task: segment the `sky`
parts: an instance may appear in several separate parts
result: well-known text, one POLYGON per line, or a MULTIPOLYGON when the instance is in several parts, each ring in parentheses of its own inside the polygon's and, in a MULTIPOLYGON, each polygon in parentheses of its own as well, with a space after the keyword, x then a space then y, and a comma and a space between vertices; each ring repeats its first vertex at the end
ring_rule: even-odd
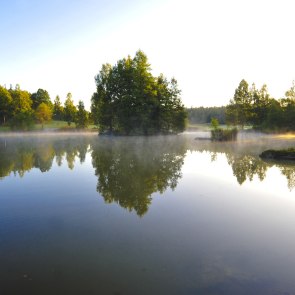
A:
POLYGON ((182 101, 186 107, 211 106, 227 105, 240 81, 244 79, 250 84, 255 83, 257 87, 267 84, 271 96, 278 99, 290 88, 295 77, 295 16, 295 0, 289 0, 126 0, 0 0, 0 85, 19 84, 21 88, 32 93, 41 88, 49 92, 52 102, 58 94, 63 102, 68 92, 72 93, 75 103, 82 99, 89 110, 91 97, 96 88, 94 78, 105 62, 113 65, 120 59, 129 55, 134 56, 138 49, 143 50, 148 57, 154 76, 163 73, 168 79, 175 77, 182 92, 182 101))

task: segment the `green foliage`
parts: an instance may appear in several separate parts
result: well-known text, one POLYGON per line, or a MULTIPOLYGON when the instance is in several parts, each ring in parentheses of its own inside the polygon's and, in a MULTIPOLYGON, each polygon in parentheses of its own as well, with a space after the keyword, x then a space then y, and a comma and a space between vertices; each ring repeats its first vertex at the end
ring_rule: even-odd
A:
POLYGON ((216 118, 212 118, 211 121, 211 129, 212 127, 211 134, 211 140, 214 141, 229 141, 236 140, 238 131, 237 128, 227 129, 223 129, 219 127, 219 122, 216 118))
POLYGON ((163 133, 179 132, 184 130, 185 124, 186 113, 180 99, 180 92, 178 89, 176 80, 172 79, 169 83, 162 75, 155 77, 151 74, 151 69, 146 56, 142 51, 138 51, 133 59, 129 56, 117 62, 115 66, 107 64, 103 65, 99 73, 95 78, 97 90, 92 97, 91 111, 94 122, 98 124, 101 132, 124 134, 128 135, 133 134, 142 134, 146 135, 150 134, 163 133))
POLYGON ((284 130, 295 130, 295 81, 287 92, 286 90, 285 98, 278 100, 271 98, 268 92, 266 85, 263 85, 260 90, 256 89, 255 84, 249 89, 245 80, 242 80, 239 86, 236 90, 234 97, 226 108, 226 114, 227 122, 234 125, 241 125, 242 127, 246 124, 250 124, 259 129, 284 130))
POLYGON ((77 110, 72 99, 72 94, 68 92, 66 100, 64 104, 64 111, 65 119, 70 127, 71 123, 75 121, 75 117, 77 110))
POLYGON ((54 101, 53 108, 53 118, 56 120, 63 120, 64 118, 64 108, 61 103, 60 99, 61 98, 57 95, 54 101))
POLYGON ((42 124, 42 128, 43 130, 43 126, 44 122, 50 121, 52 117, 52 111, 51 109, 46 103, 42 102, 37 108, 35 112, 35 116, 38 122, 39 122, 42 124))
POLYGON ((233 99, 230 100, 230 103, 226 110, 227 119, 227 123, 228 122, 234 125, 241 125, 242 127, 248 122, 249 122, 251 116, 250 112, 251 98, 248 83, 244 80, 242 80, 239 85, 237 89, 235 91, 233 99))
POLYGON ((211 130, 211 140, 214 141, 233 141, 237 139, 237 136, 238 132, 237 128, 227 129, 223 129, 216 127, 218 128, 214 128, 216 129, 211 130))
POLYGON ((34 92, 31 96, 32 102, 32 107, 35 111, 36 110, 38 106, 42 103, 46 104, 52 108, 52 103, 50 99, 49 93, 46 90, 39 88, 35 94, 34 92))
POLYGON ((12 119, 9 122, 9 124, 12 130, 18 130, 22 131, 31 130, 34 124, 34 114, 32 110, 28 110, 26 111, 21 111, 14 115, 12 119))
POLYGON ((83 128, 81 129, 87 128, 87 127, 89 124, 89 118, 88 113, 85 109, 84 104, 82 101, 79 101, 78 107, 78 111, 77 111, 75 119, 76 127, 80 129, 83 128))
POLYGON ((211 121, 211 127, 215 130, 219 128, 219 123, 218 119, 214 118, 212 118, 211 121))
POLYGON ((27 130, 31 129, 34 123, 34 115, 33 111, 31 107, 32 103, 31 97, 29 92, 20 89, 19 85, 16 85, 15 89, 9 89, 9 93, 10 93, 12 99, 10 111, 10 115, 11 119, 9 120, 9 124, 12 129, 15 130, 27 130))
POLYGON ((18 85, 17 86, 15 89, 10 89, 9 91, 12 98, 12 115, 14 116, 20 113, 27 113, 32 111, 31 105, 32 107, 32 102, 31 97, 29 92, 23 90, 22 91, 18 85))
POLYGON ((3 88, 0 84, 0 118, 1 122, 0 124, 4 124, 6 123, 6 119, 7 121, 11 115, 12 107, 12 98, 10 93, 4 86, 3 88))

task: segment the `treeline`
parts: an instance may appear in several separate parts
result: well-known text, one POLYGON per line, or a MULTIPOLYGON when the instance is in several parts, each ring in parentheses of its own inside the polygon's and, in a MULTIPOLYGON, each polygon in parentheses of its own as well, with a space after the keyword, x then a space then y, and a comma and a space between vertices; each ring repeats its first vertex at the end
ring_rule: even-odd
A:
POLYGON ((57 95, 53 103, 47 91, 43 89, 38 89, 38 91, 34 93, 29 93, 28 91, 20 89, 20 85, 17 85, 13 88, 8 89, 0 85, 0 125, 4 125, 9 126, 13 129, 22 130, 28 130, 36 123, 41 123, 43 128, 44 123, 52 119, 56 120, 67 121, 68 125, 75 123, 77 128, 84 128, 88 126, 90 118, 89 114, 85 109, 84 104, 81 100, 76 107, 74 104, 71 93, 68 93, 64 104, 61 103, 59 95, 58 97, 57 95))
POLYGON ((246 80, 242 80, 235 91, 233 99, 231 99, 229 104, 226 108, 226 119, 227 123, 244 127, 244 125, 251 125, 255 128, 260 129, 278 130, 291 131, 295 131, 295 81, 293 81, 292 86, 285 93, 285 97, 278 99, 272 98, 268 92, 267 86, 263 85, 260 89, 257 89, 254 82, 250 88, 246 80))
POLYGON ((25 90, 21 90, 18 84, 14 89, 0 86, 0 125, 6 125, 14 129, 28 130, 36 122, 43 124, 52 119, 66 121, 70 124, 75 123, 77 128, 86 128, 90 122, 98 126, 100 133, 127 135, 145 135, 178 133, 185 129, 187 114, 181 100, 177 82, 174 78, 169 81, 163 74, 156 77, 152 75, 146 54, 139 50, 133 59, 129 56, 120 60, 113 66, 105 63, 95 78, 96 90, 91 99, 91 113, 87 113, 81 100, 76 107, 69 92, 63 105, 58 95, 52 103, 47 91, 42 89, 32 94, 25 90))
POLYGON ((194 107, 188 108, 186 109, 188 116, 188 120, 190 124, 210 123, 213 118, 217 119, 220 124, 225 124, 226 120, 226 118, 225 113, 226 109, 225 105, 220 107, 194 107))

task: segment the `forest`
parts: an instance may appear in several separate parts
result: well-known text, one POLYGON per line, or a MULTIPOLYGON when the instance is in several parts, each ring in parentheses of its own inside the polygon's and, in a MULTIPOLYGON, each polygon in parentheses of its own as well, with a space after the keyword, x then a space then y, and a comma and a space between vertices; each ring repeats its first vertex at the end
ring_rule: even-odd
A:
POLYGON ((226 117, 225 113, 226 111, 226 107, 224 106, 220 106, 222 107, 194 107, 188 108, 186 109, 188 116, 188 122, 191 124, 202 124, 206 123, 209 124, 213 118, 217 119, 220 124, 225 124, 226 122, 226 117))
POLYGON ((32 94, 25 90, 22 90, 19 85, 16 85, 14 89, 11 85, 9 89, 0 85, 0 119, 1 125, 8 126, 13 130, 30 130, 35 123, 43 124, 53 119, 67 121, 68 125, 75 124, 77 128, 86 128, 90 122, 90 114, 85 109, 83 101, 81 99, 76 107, 74 104, 71 93, 68 93, 64 103, 62 104, 59 96, 56 97, 53 104, 48 93, 46 90, 39 88, 36 92, 32 94))
POLYGON ((253 126, 254 129, 277 131, 295 131, 295 82, 294 80, 290 88, 285 93, 285 97, 278 99, 272 98, 268 91, 267 85, 264 85, 258 90, 254 82, 251 87, 250 87, 247 81, 243 79, 239 84, 230 102, 226 107, 226 122, 232 125, 244 127, 246 125, 253 126))
POLYGON ((91 98, 91 112, 86 111, 82 100, 75 106, 71 93, 68 93, 63 105, 58 95, 52 103, 48 91, 40 88, 34 93, 23 90, 17 85, 8 89, 0 84, 0 126, 7 126, 14 130, 30 130, 35 123, 43 125, 51 120, 66 121, 69 126, 73 123, 79 129, 87 128, 90 124, 96 124, 101 134, 136 135, 169 134, 183 132, 187 123, 192 124, 210 123, 213 119, 217 119, 218 123, 244 128, 246 125, 258 130, 281 131, 295 131, 295 80, 282 98, 278 99, 272 98, 265 83, 259 90, 254 83, 250 86, 247 81, 243 79, 235 90, 232 98, 227 106, 215 107, 197 107, 185 108, 181 100, 181 92, 178 87, 176 79, 172 78, 170 82, 162 73, 158 77, 152 75, 151 68, 146 55, 139 49, 133 58, 129 56, 120 60, 114 65, 104 64, 95 78, 96 89, 91 98))
POLYGON ((0 85, 0 121, 2 126, 8 126, 14 130, 29 130, 35 123, 44 124, 52 119, 66 121, 70 126, 73 122, 77 128, 85 128, 91 123, 97 125, 101 134, 136 135, 167 134, 182 132, 185 128, 187 113, 182 103, 176 79, 172 78, 170 81, 162 74, 156 77, 152 75, 146 54, 139 50, 133 59, 129 56, 120 60, 113 66, 105 63, 95 78, 96 90, 91 99, 91 112, 86 111, 82 99, 76 107, 69 92, 63 105, 58 95, 52 103, 47 90, 41 89, 32 94, 25 90, 21 89, 19 85, 8 89, 0 85))

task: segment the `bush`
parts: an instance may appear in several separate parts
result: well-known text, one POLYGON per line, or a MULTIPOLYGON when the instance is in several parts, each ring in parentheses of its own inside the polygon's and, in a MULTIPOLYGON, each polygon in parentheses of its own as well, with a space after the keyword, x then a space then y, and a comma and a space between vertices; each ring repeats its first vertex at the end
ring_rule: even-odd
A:
POLYGON ((211 140, 214 141, 232 141, 237 139, 237 136, 238 132, 237 128, 230 129, 226 129, 216 128, 217 129, 211 130, 211 140))
POLYGON ((12 130, 19 130, 23 131, 32 129, 32 128, 34 125, 34 117, 32 112, 28 111, 26 112, 21 112, 17 114, 10 120, 9 124, 12 130))

